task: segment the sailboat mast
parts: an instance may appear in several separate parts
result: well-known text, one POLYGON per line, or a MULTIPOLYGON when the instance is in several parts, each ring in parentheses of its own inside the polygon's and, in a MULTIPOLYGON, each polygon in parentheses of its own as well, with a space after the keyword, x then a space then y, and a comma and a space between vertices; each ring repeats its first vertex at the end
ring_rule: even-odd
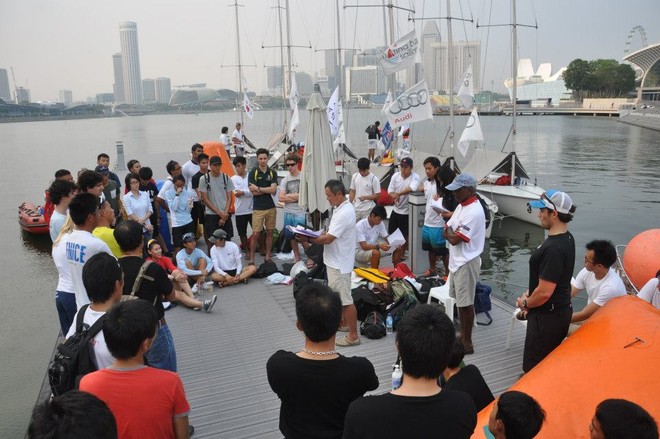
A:
MULTIPOLYGON (((238 78, 239 89, 238 94, 237 101, 241 100, 241 93, 243 92, 241 55, 240 40, 239 22, 238 13, 238 6, 239 8, 238 0, 235 0, 234 6, 235 8, 236 37, 237 45, 237 56, 238 78)), ((245 110, 241 103, 241 107, 240 115, 241 127, 244 123, 244 114, 243 114, 245 110)))
MULTIPOLYGON (((511 0, 512 33, 512 57, 512 99, 512 150, 515 154, 516 146, 516 136, 517 132, 516 128, 517 104, 517 34, 516 11, 516 4, 515 0, 511 0)), ((513 167, 513 172, 515 172, 515 167, 513 167)))
POLYGON ((288 96, 290 92, 290 84, 292 72, 291 41, 290 19, 290 15, 289 0, 285 0, 286 16, 286 23, 287 43, 286 47, 287 51, 287 64, 288 76, 289 80, 286 83, 288 87, 286 91, 288 96))
POLYGON ((454 154, 454 114, 453 107, 454 99, 453 101, 454 91, 453 89, 454 85, 454 74, 453 43, 452 20, 450 4, 452 0, 447 0, 447 18, 448 40, 448 53, 447 51, 448 59, 447 65, 448 73, 449 102, 450 120, 450 132, 449 132, 451 152, 452 157, 454 154))
POLYGON ((280 45, 280 59, 281 77, 282 99, 282 110, 284 119, 283 126, 286 127, 287 123, 287 112, 285 103, 287 99, 285 84, 287 83, 286 74, 287 74, 284 68, 284 51, 283 28, 281 12, 281 1, 279 0, 277 2, 277 14, 279 27, 280 45))
MULTIPOLYGON (((394 43, 394 16, 393 5, 392 0, 388 0, 387 6, 388 10, 389 26, 389 44, 387 38, 387 31, 386 34, 385 41, 386 51, 388 46, 394 43)), ((396 73, 392 73, 388 78, 388 88, 392 95, 392 100, 396 99, 396 73)))
POLYGON ((336 0, 336 5, 337 21, 336 19, 337 27, 337 47, 338 65, 337 78, 338 94, 339 102, 342 102, 343 93, 342 86, 343 67, 342 60, 341 32, 340 23, 340 13, 339 0, 336 0))

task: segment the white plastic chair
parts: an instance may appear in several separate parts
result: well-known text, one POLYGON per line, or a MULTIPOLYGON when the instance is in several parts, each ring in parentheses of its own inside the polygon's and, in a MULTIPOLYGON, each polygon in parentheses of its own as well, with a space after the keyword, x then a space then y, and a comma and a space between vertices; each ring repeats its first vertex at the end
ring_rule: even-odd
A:
POLYGON ((431 299, 433 298, 437 300, 444 305, 446 314, 453 322, 454 315, 454 311, 455 299, 449 296, 449 287, 450 283, 451 273, 450 273, 445 284, 441 286, 437 287, 431 288, 427 301, 427 305, 431 303, 431 299))
POLYGON ((518 308, 516 308, 513 313, 508 330, 507 337, 507 339, 505 349, 508 350, 510 346, 511 337, 513 329, 515 322, 520 322, 523 326, 527 327, 527 321, 525 320, 520 320, 516 318, 517 314, 522 311, 518 308))

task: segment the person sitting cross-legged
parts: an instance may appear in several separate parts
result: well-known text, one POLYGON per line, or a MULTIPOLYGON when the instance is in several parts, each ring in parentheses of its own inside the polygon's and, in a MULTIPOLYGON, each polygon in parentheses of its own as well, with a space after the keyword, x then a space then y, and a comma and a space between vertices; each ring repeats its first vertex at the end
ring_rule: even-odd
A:
POLYGON ((390 247, 385 239, 388 235, 387 231, 382 221, 388 218, 385 208, 380 205, 376 205, 372 210, 368 217, 357 222, 356 227, 357 240, 355 254, 355 261, 358 263, 369 263, 371 268, 378 268, 383 253, 389 251, 390 247))
POLYGON ((192 280, 195 282, 192 289, 193 292, 197 292, 205 281, 208 275, 212 272, 214 267, 212 259, 201 250, 196 247, 196 238, 194 233, 186 233, 182 239, 183 248, 176 254, 177 267, 192 280))
POLYGON ((213 245, 210 251, 213 263, 214 271, 211 275, 211 280, 218 283, 220 287, 230 286, 240 282, 247 283, 248 279, 256 273, 257 267, 253 265, 249 265, 243 268, 241 253, 238 245, 231 241, 228 241, 226 232, 222 229, 217 229, 208 239, 213 245))

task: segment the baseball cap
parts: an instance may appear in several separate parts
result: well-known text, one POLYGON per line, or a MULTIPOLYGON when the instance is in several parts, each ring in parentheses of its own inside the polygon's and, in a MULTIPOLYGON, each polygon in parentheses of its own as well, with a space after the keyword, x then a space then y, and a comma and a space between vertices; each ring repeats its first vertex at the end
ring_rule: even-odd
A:
POLYGON ((463 187, 469 187, 476 188, 477 184, 476 180, 471 174, 462 173, 455 177, 452 183, 446 186, 445 189, 451 191, 455 191, 463 187))
POLYGON ((227 233, 222 229, 218 229, 211 235, 213 236, 209 237, 209 242, 214 243, 215 243, 220 240, 226 240, 227 236, 227 233))
POLYGON ((101 165, 97 165, 95 169, 95 172, 97 172, 101 174, 109 174, 110 171, 109 170, 106 166, 101 165))
POLYGON ((182 242, 184 243, 196 241, 196 238, 194 233, 190 232, 185 234, 184 234, 182 238, 182 242))
POLYGON ((218 164, 222 164, 222 161, 220 157, 218 156, 212 156, 211 158, 210 156, 209 163, 211 165, 218 164))
POLYGON ((412 167, 413 165, 413 160, 409 157, 405 157, 400 160, 400 165, 412 167))
POLYGON ((569 195, 564 192, 556 190, 549 190, 542 194, 539 200, 529 202, 528 205, 533 208, 545 208, 556 211, 559 213, 570 214, 574 213, 576 209, 569 195))

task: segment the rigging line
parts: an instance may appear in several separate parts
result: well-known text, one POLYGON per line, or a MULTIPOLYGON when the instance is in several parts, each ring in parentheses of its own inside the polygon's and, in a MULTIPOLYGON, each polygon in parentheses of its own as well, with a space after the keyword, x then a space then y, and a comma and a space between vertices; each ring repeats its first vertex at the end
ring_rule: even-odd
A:
POLYGON ((485 75, 486 69, 488 54, 489 43, 492 18, 493 6, 493 0, 491 0, 490 5, 488 19, 488 24, 486 28, 487 29, 486 34, 486 43, 484 53, 484 58, 482 69, 482 77, 481 75, 482 82, 481 87, 483 90, 484 86, 483 81, 484 81, 486 74, 485 75))

